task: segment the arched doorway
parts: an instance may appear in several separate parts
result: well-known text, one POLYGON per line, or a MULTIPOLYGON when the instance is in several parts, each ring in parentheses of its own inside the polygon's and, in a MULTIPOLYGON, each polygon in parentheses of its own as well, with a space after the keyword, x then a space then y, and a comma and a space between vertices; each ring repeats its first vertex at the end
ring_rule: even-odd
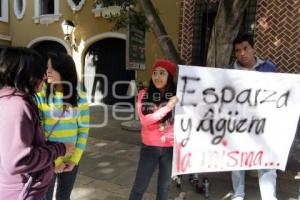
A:
POLYGON ((63 45, 55 41, 45 40, 47 41, 41 41, 36 43, 31 46, 31 48, 35 49, 37 51, 44 57, 46 56, 48 52, 58 52, 67 53, 67 51, 63 45))
POLYGON ((84 55, 84 86, 88 95, 90 103, 103 103, 109 105, 113 105, 116 103, 125 102, 133 104, 133 98, 125 99, 126 95, 130 80, 134 80, 134 71, 126 70, 126 41, 122 39, 116 38, 107 38, 98 41, 92 44, 87 50, 84 55))

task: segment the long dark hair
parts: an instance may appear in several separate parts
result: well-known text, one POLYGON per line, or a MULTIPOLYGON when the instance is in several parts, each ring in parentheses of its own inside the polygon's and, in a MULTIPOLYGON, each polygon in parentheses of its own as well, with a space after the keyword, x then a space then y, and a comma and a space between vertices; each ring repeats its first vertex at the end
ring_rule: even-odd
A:
MULTIPOLYGON (((61 77, 63 82, 67 82, 70 84, 63 84, 63 93, 64 97, 63 99, 64 103, 67 103, 72 105, 73 106, 77 106, 78 95, 77 88, 78 79, 77 75, 76 68, 73 58, 69 55, 65 53, 48 53, 47 58, 51 60, 52 66, 53 69, 59 73, 61 77)), ((51 84, 47 84, 46 95, 46 102, 49 103, 48 101, 50 94, 51 94, 55 93, 54 92, 49 90, 56 88, 51 86, 51 84)))
POLYGON ((35 50, 23 47, 6 47, 0 54, 0 89, 8 86, 16 89, 11 95, 15 95, 22 96, 24 100, 30 103, 33 107, 35 112, 38 114, 38 110, 36 105, 33 100, 34 95, 37 89, 44 77, 46 70, 46 66, 40 54, 38 54, 35 50))
MULTIPOLYGON (((154 84, 152 78, 150 81, 149 86, 142 100, 142 112, 144 115, 152 113, 155 111, 155 106, 158 106, 166 104, 169 100, 169 98, 176 95, 176 86, 172 75, 168 72, 168 76, 165 90, 163 94, 161 94, 160 90, 156 88, 154 84)), ((172 117, 172 112, 169 112, 161 121, 161 122, 165 122, 166 120, 170 120, 173 116, 172 117)))
POLYGON ((0 88, 3 88, 5 86, 9 86, 15 88, 23 93, 28 94, 32 96, 35 94, 35 90, 39 85, 43 79, 46 71, 46 66, 43 61, 41 56, 35 50, 23 47, 6 47, 0 54, 0 88))

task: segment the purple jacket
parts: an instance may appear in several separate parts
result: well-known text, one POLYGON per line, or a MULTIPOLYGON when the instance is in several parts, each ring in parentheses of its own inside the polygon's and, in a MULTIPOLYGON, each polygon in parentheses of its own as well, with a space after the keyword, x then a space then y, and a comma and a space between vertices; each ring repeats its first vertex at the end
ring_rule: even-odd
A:
POLYGON ((0 199, 11 200, 40 200, 45 194, 54 174, 53 165, 53 161, 59 156, 63 156, 66 150, 64 144, 60 143, 56 143, 46 144, 39 120, 33 106, 25 99, 23 94, 19 92, 14 93, 15 89, 9 87, 0 88, 0 171, 0 199))

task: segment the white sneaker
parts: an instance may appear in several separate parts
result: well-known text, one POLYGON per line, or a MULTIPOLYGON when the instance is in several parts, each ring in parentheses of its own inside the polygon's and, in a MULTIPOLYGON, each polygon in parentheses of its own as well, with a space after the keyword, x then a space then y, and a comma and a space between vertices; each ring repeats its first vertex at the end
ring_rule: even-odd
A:
POLYGON ((230 200, 244 200, 244 198, 242 197, 235 197, 230 200))
POLYGON ((295 179, 300 179, 300 173, 299 171, 295 177, 295 179))

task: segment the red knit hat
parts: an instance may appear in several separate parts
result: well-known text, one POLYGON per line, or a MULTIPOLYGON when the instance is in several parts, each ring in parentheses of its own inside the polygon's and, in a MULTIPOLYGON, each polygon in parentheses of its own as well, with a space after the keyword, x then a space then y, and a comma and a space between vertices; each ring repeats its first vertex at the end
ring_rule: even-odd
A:
POLYGON ((153 65, 152 68, 152 72, 158 67, 159 67, 166 69, 174 78, 176 74, 176 65, 172 62, 170 60, 164 59, 157 59, 153 65))

